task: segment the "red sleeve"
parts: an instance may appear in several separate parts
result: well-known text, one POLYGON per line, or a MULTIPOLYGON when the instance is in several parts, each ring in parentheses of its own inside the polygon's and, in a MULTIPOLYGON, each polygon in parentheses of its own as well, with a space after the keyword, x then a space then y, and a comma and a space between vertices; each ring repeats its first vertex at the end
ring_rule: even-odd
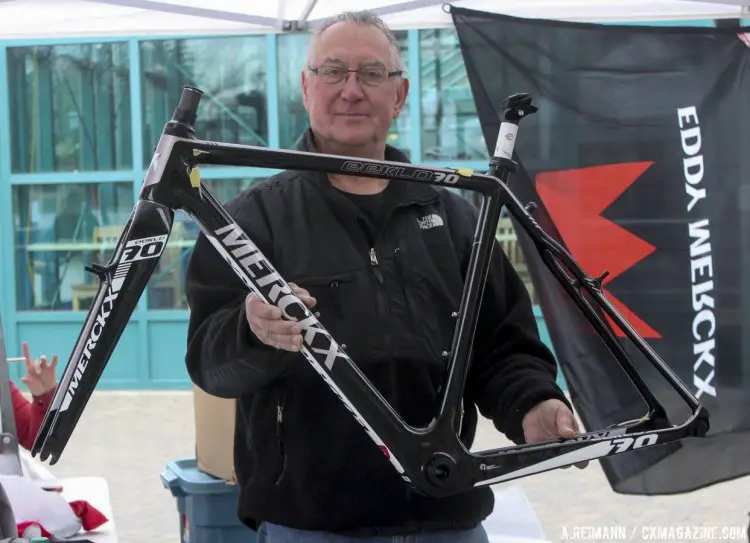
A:
POLYGON ((12 401, 15 418, 17 435, 20 446, 27 450, 31 449, 37 434, 41 426, 47 409, 54 395, 54 389, 43 396, 35 397, 30 403, 12 381, 9 383, 12 397, 12 401))

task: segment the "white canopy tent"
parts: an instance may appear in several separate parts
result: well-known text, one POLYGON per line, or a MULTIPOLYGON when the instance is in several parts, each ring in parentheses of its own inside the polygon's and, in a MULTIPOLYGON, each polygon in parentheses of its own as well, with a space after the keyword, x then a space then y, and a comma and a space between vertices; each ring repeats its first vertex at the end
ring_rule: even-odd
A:
MULTIPOLYGON (((346 9, 366 8, 378 11, 394 29, 429 28, 451 26, 451 17, 443 7, 445 0, 0 0, 0 39, 29 39, 145 35, 210 35, 244 33, 297 31, 312 27, 327 17, 346 9)), ((750 16, 750 0, 449 0, 452 5, 522 17, 598 22, 740 18, 750 16)))

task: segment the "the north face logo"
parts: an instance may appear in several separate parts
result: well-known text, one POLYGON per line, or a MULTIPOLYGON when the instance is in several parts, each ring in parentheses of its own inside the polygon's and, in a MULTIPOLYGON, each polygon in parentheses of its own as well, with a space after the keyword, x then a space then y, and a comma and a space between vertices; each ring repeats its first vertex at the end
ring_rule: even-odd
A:
POLYGON ((431 214, 425 216, 418 219, 417 220, 420 228, 424 230, 442 226, 444 225, 443 219, 437 214, 431 214))

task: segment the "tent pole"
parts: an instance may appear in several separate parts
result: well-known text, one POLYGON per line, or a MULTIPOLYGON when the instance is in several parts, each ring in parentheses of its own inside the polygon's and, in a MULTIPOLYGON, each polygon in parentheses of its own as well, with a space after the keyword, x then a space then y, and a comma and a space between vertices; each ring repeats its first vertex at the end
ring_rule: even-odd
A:
POLYGON ((169 13, 242 23, 257 25, 278 29, 282 27, 282 22, 274 18, 255 15, 204 8, 161 2, 157 0, 90 0, 99 3, 169 13))
MULTIPOLYGON (((404 12, 421 8, 450 3, 446 0, 410 0, 394 4, 367 10, 381 17, 387 15, 404 12)), ((324 23, 325 19, 319 18, 310 21, 307 26, 312 28, 320 25, 324 23)), ((309 0, 309 3, 315 4, 318 0, 309 0)))
POLYGON ((681 0, 683 1, 690 2, 709 3, 725 5, 734 5, 742 7, 746 10, 750 7, 750 0, 681 0))
POLYGON ((286 0, 278 0, 277 13, 277 19, 276 23, 277 27, 281 27, 285 19, 286 5, 286 0))
POLYGON ((311 13, 317 4, 319 0, 308 0, 308 1, 303 10, 298 21, 298 26, 301 28, 306 25, 311 13))

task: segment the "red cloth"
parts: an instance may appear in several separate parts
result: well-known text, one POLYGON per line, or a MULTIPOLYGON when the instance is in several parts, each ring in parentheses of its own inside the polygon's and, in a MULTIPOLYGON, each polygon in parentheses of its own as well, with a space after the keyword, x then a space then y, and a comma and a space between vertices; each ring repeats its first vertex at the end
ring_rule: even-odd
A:
POLYGON ((29 527, 35 526, 39 529, 41 533, 41 537, 52 538, 54 535, 47 531, 40 523, 36 522, 22 522, 17 525, 18 534, 24 534, 29 527))
POLYGON ((87 501, 79 500, 70 502, 70 505, 73 510, 75 515, 82 521, 82 528, 86 531, 94 530, 109 521, 107 517, 89 503, 87 501))
MULTIPOLYGON (((81 526, 84 531, 89 531, 94 530, 99 527, 108 522, 108 518, 88 502, 82 500, 70 501, 70 505, 74 513, 81 521, 81 526)), ((39 528, 42 537, 52 538, 54 534, 50 533, 40 522, 28 521, 17 524, 17 530, 19 534, 23 534, 29 527, 34 526, 39 528)))
POLYGON ((42 396, 38 397, 33 397, 32 402, 28 400, 12 381, 9 382, 19 445, 29 451, 33 446, 34 441, 43 421, 47 409, 51 402, 54 395, 54 389, 42 396))

